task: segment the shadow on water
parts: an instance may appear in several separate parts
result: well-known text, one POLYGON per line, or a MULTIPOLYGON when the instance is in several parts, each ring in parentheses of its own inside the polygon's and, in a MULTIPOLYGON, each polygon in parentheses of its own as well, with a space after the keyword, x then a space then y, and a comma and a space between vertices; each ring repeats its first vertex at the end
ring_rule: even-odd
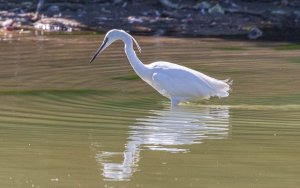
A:
POLYGON ((142 118, 137 118, 135 123, 130 128, 126 144, 123 152, 114 152, 100 151, 96 154, 95 158, 102 168, 102 173, 104 180, 113 181, 125 181, 130 179, 134 172, 138 170, 138 164, 141 159, 140 152, 142 150, 163 151, 173 153, 185 153, 190 152, 190 149, 186 147, 195 144, 201 144, 207 139, 224 139, 228 136, 230 128, 229 121, 229 106, 215 107, 208 107, 194 108, 182 106, 174 109, 153 110, 149 111, 149 115, 142 118), (115 162, 111 160, 114 156, 123 154, 123 160, 120 162, 115 162))

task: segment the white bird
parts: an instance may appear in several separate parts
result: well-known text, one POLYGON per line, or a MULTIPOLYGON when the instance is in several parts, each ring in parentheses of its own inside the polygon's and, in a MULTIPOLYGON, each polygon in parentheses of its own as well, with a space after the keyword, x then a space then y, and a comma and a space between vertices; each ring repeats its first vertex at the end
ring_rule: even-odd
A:
POLYGON ((208 99, 212 96, 223 97, 228 97, 231 83, 229 80, 219 80, 208 76, 202 73, 192 69, 179 65, 167 62, 161 61, 156 62, 146 65, 141 62, 137 56, 133 48, 133 42, 135 43, 140 53, 141 52, 141 48, 135 39, 129 34, 122 30, 112 29, 105 36, 103 42, 97 50, 94 56, 91 58, 90 63, 92 63, 96 57, 116 40, 122 40, 125 45, 125 52, 130 63, 137 75, 161 94, 171 100, 171 106, 177 106, 181 102, 192 101, 202 99, 208 99))

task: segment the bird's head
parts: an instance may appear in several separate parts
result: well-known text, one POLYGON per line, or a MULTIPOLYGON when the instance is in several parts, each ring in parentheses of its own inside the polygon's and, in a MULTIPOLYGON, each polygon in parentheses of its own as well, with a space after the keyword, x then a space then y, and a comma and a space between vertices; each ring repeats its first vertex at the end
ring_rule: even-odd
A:
POLYGON ((106 34, 102 43, 98 49, 97 50, 93 57, 91 58, 90 63, 92 63, 97 56, 108 47, 115 41, 121 39, 122 39, 126 36, 128 36, 134 41, 137 46, 139 51, 141 52, 141 49, 136 40, 130 35, 124 31, 122 30, 112 29, 106 34))

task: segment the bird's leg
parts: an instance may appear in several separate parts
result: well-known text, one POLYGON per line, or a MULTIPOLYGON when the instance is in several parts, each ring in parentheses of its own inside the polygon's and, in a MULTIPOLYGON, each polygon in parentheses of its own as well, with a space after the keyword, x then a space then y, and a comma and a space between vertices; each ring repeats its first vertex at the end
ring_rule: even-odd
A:
POLYGON ((171 98, 171 107, 174 108, 172 107, 177 107, 179 103, 179 100, 175 98, 171 98))

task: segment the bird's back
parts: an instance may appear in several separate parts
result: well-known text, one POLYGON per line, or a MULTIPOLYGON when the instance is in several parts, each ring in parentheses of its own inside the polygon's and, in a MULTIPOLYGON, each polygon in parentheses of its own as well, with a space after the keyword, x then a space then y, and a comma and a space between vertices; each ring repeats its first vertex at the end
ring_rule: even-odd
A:
POLYGON ((228 92, 230 88, 229 84, 225 81, 215 79, 195 70, 179 65, 167 62, 163 62, 155 62, 151 64, 147 65, 153 71, 152 78, 152 83, 150 83, 155 89, 165 96, 169 98, 175 97, 182 101, 199 98, 200 99, 207 99, 211 97, 211 96, 226 97, 230 94, 228 92))

